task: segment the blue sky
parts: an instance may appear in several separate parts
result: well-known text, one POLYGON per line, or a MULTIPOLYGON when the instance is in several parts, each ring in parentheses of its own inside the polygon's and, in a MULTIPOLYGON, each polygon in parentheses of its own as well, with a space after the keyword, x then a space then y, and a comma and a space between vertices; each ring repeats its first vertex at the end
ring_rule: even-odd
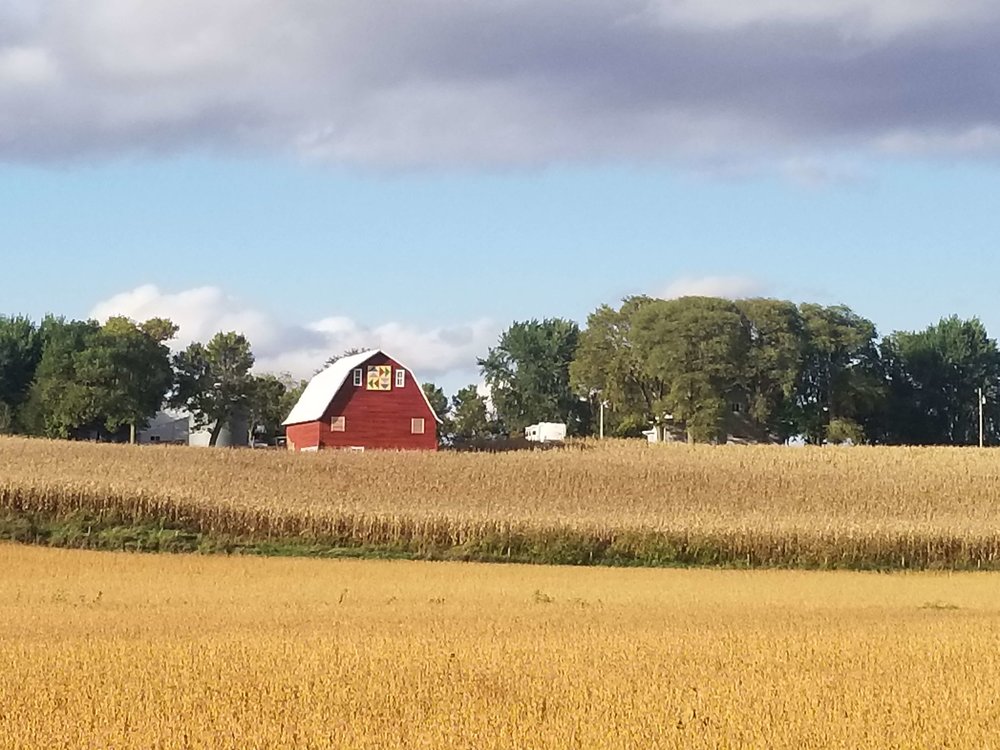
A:
POLYGON ((923 327, 950 313, 979 317, 1000 333, 992 292, 999 274, 1000 116, 996 86, 1000 12, 981 2, 903 4, 840 0, 817 4, 771 0, 752 9, 727 0, 698 3, 584 0, 571 15, 561 3, 436 0, 433 11, 343 0, 324 5, 268 0, 220 0, 210 12, 188 0, 149 0, 140 12, 117 0, 96 0, 86 17, 70 0, 16 0, 0 11, 0 313, 171 316, 183 326, 177 345, 223 328, 244 330, 254 342, 261 368, 308 374, 327 354, 349 346, 380 345, 451 390, 476 377, 475 362, 511 320, 562 315, 582 322, 593 307, 631 293, 759 295, 850 305, 885 332, 923 327))

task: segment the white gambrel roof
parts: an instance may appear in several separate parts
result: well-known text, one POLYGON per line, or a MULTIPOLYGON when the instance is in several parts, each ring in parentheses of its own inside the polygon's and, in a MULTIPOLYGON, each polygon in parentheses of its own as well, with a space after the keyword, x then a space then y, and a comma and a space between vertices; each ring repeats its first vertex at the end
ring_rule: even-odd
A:
POLYGON ((437 423, 442 420, 435 412, 422 388, 410 369, 381 350, 371 350, 341 358, 314 376, 308 384, 291 412, 282 424, 289 425, 317 421, 321 419, 329 405, 351 375, 354 370, 362 366, 375 355, 382 354, 397 362, 405 370, 420 392, 437 423))

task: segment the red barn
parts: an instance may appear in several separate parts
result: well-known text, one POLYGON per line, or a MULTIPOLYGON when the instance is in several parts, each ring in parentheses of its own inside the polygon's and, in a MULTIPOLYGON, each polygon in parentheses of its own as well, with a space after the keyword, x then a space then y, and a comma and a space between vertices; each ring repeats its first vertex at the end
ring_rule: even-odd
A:
POLYGON ((408 450, 437 450, 436 427, 439 421, 413 372, 378 349, 341 358, 313 377, 285 421, 288 449, 296 451, 336 448, 408 450))

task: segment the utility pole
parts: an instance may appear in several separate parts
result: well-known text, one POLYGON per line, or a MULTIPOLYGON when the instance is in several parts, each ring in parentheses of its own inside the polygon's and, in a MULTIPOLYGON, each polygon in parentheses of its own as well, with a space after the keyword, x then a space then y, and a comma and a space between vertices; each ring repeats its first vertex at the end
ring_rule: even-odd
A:
POLYGON ((604 411, 606 402, 602 399, 600 402, 599 419, 599 438, 603 440, 604 438, 604 411))
POLYGON ((979 406, 979 446, 981 449, 984 445, 984 411, 985 399, 982 387, 978 388, 979 406))

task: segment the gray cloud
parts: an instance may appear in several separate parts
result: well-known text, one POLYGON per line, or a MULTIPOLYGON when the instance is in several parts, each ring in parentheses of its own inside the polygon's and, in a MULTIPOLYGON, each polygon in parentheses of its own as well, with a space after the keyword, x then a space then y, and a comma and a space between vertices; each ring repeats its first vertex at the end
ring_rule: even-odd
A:
POLYGON ((808 162, 822 172, 824 155, 848 152, 996 155, 1000 147, 1000 6, 978 0, 828 0, 822 3, 799 0, 574 0, 376 0, 89 0, 7 0, 0 9, 0 160, 46 161, 206 149, 237 152, 282 152, 330 162, 386 168, 431 166, 464 167, 656 159, 703 163, 808 162))

